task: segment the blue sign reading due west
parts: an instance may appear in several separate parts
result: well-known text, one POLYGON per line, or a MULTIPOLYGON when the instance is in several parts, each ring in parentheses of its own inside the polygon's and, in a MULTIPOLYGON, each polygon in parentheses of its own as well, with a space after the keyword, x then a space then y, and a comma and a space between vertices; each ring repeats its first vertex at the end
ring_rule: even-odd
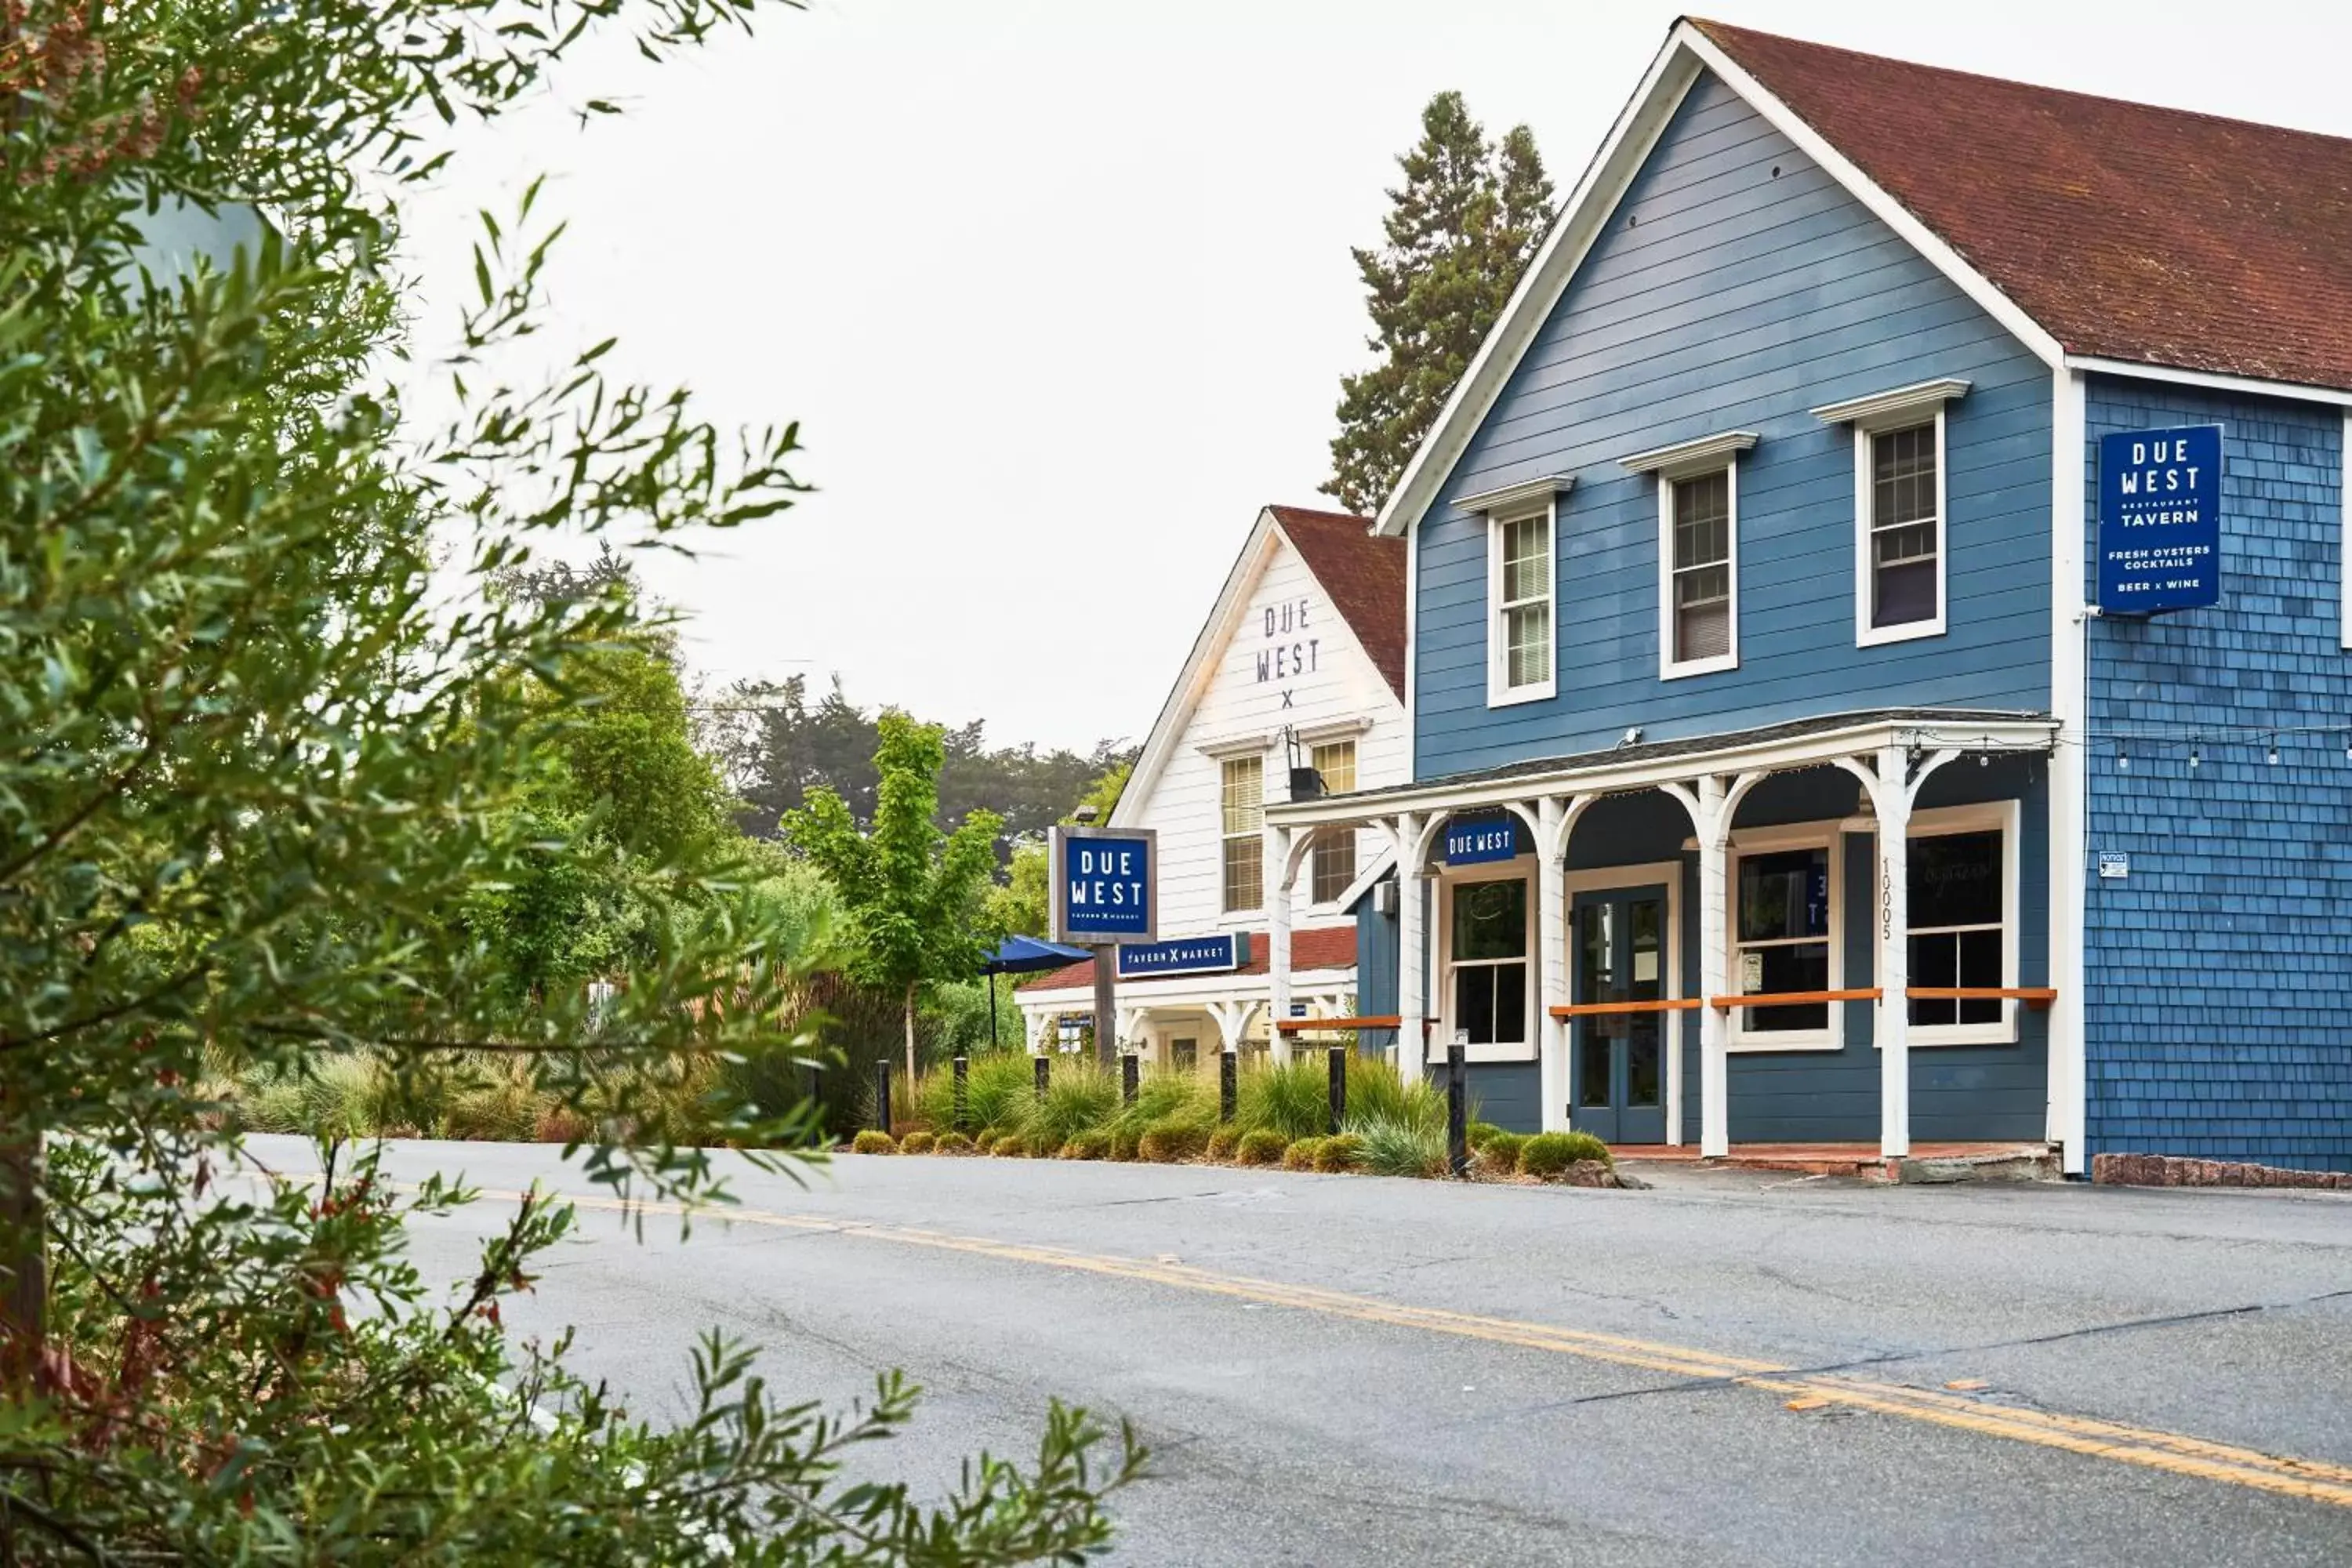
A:
POLYGON ((2144 614, 2213 605, 2221 597, 2221 502, 2223 459, 2223 426, 2209 425, 2106 435, 2101 437, 2098 486, 2098 605, 2105 614, 2144 614))
POLYGON ((1129 937, 1149 941, 1156 934, 1151 904, 1153 838, 1150 836, 1055 834, 1055 842, 1060 910, 1059 940, 1108 942, 1129 937))
POLYGON ((1509 860, 1519 854, 1516 818, 1507 816, 1450 821, 1445 831, 1444 854, 1446 864, 1455 866, 1509 860))

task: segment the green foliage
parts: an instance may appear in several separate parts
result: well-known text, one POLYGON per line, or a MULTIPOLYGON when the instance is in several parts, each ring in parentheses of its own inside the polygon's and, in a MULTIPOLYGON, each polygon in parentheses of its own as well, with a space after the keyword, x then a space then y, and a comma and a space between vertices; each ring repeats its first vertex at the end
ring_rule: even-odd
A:
POLYGON ((1212 1132, 1205 1146, 1205 1157, 1213 1162, 1226 1162, 1233 1159, 1243 1134, 1242 1130, 1230 1124, 1217 1126, 1212 1132))
POLYGON ((1108 1159, 1119 1162, 1132 1162, 1139 1158, 1142 1127, 1140 1123, 1122 1119, 1108 1129, 1109 1142, 1108 1159))
POLYGON ((974 1152, 974 1142, 971 1137, 960 1131, 950 1131, 938 1135, 933 1145, 933 1152, 942 1155, 968 1155, 974 1152))
MULTIPOLYGON (((1035 1103, 1034 1058, 1018 1051, 972 1057, 968 1060, 963 1131, 1000 1131, 1029 1129, 1035 1103)), ((934 1131, 955 1127, 952 1064, 928 1070, 919 1079, 911 1103, 919 1118, 934 1131)), ((1056 1081, 1070 1069, 1068 1058, 1054 1063, 1056 1081)))
POLYGON ((891 1154, 898 1152, 898 1145, 892 1135, 877 1129, 865 1129, 856 1133, 852 1143, 852 1152, 860 1154, 891 1154))
POLYGON ((909 1081, 918 1074, 915 1014, 920 995, 935 985, 975 975, 996 935, 986 924, 984 903, 995 861, 994 838, 1001 821, 993 813, 975 809, 950 832, 936 826, 940 772, 945 759, 942 731, 887 710, 880 717, 875 762, 879 780, 871 826, 863 830, 840 795, 822 786, 810 793, 805 807, 784 816, 779 828, 785 841, 820 868, 831 881, 846 912, 853 940, 849 971, 863 982, 904 998, 906 1070, 909 1081))
POLYGON ((1243 1132, 1234 1149, 1234 1160, 1244 1165, 1265 1165, 1278 1163, 1290 1141, 1283 1132, 1273 1127, 1259 1127, 1243 1132))
POLYGON ((1211 1130, 1207 1125, 1193 1120, 1172 1118, 1151 1122, 1139 1137, 1137 1158, 1154 1163, 1179 1163, 1198 1159, 1205 1152, 1211 1130))
POLYGON ((1445 1131, 1442 1123, 1434 1128, 1414 1121, 1370 1117, 1357 1122, 1351 1120, 1349 1131, 1361 1141, 1361 1169, 1373 1173, 1396 1176, 1441 1177, 1449 1173, 1449 1161, 1445 1131))
POLYGON ((1215 1124, 1218 1107, 1216 1089, 1212 1082, 1194 1071, 1150 1071, 1140 1076, 1135 1102, 1118 1110, 1116 1123, 1139 1131, 1161 1123, 1198 1125, 1205 1131, 1215 1124))
POLYGON ((1121 1108, 1119 1081, 1115 1074, 1090 1058, 1072 1056, 1056 1058, 1045 1097, 1032 1100, 1027 1109, 1028 1125, 1057 1148, 1090 1130, 1105 1128, 1118 1117, 1121 1108))
POLYGON ((1310 1171, 1316 1168, 1317 1157, 1328 1140, 1323 1135, 1297 1139, 1284 1150, 1281 1160, 1282 1167, 1286 1170, 1300 1171, 1310 1171))
POLYGON ((1426 1078, 1403 1079, 1386 1059, 1357 1056, 1349 1060, 1346 1128, 1352 1130, 1367 1120, 1433 1128, 1443 1133, 1446 1121, 1446 1103, 1444 1092, 1426 1078))
POLYGON ((994 927, 1007 933, 1045 938, 1050 921, 1049 862, 1048 847, 1043 838, 1026 837, 1015 841, 1010 851, 1003 882, 991 889, 987 897, 988 918, 994 927))
POLYGON ((908 1132, 899 1142, 899 1152, 908 1154, 921 1154, 930 1152, 935 1146, 936 1139, 929 1131, 918 1130, 908 1132))
POLYGON ((1540 1132, 1528 1139, 1520 1149, 1517 1167, 1519 1173, 1539 1178, 1550 1178, 1577 1162, 1594 1161, 1614 1164, 1605 1143, 1591 1134, 1584 1131, 1540 1132))
POLYGON ((1474 1119, 1468 1121, 1465 1131, 1465 1142, 1473 1152, 1483 1150, 1488 1139, 1504 1130, 1493 1123, 1474 1119))
POLYGON ((1359 1134, 1345 1132, 1322 1140, 1315 1154, 1314 1167, 1318 1172, 1333 1173, 1351 1172, 1361 1167, 1364 1158, 1364 1142, 1359 1134))
POLYGON ((1286 1064, 1263 1063, 1242 1071, 1236 1088, 1235 1123, 1245 1131, 1269 1128, 1280 1133, 1286 1141, 1328 1133, 1330 1119, 1328 1069, 1318 1057, 1302 1056, 1286 1064))
POLYGON ((1528 1136, 1490 1127, 1486 1141, 1476 1148, 1481 1169, 1495 1174, 1511 1174, 1518 1169, 1518 1162, 1528 1142, 1528 1136))
POLYGON ((1434 96, 1423 111, 1421 142, 1399 160, 1404 184, 1392 191, 1381 247, 1353 250, 1376 334, 1368 342, 1379 358, 1369 370, 1343 378, 1339 433, 1330 443, 1335 474, 1321 489, 1354 511, 1370 513, 1379 509, 1483 341, 1550 225, 1554 196, 1531 133, 1522 125, 1490 143, 1456 91, 1434 96))
POLYGON ((1097 1127, 1076 1132, 1062 1147, 1060 1152, 1063 1158, 1083 1161, 1103 1160, 1109 1156, 1112 1140, 1108 1131, 1097 1127))
MULTIPOLYGON (((694 1361, 683 1409, 636 1423, 499 1321, 572 1221, 541 1194, 520 1199, 453 1293, 405 1255, 404 1224, 466 1197, 440 1183, 407 1194, 331 1144, 317 1184, 257 1173, 206 1084, 293 1085, 297 1117, 329 1126, 383 1089, 374 1121, 421 1103, 485 1131, 597 1130, 581 1178, 623 1194, 699 1203, 725 1194, 707 1145, 806 1133, 712 1065, 798 1049, 799 942, 711 817, 716 783, 688 743, 667 626, 607 576, 584 595, 520 591, 512 574, 561 538, 682 549, 700 528, 756 524, 794 502, 797 430, 719 431, 680 393, 617 380, 607 341, 556 349, 551 376, 505 374, 572 323, 544 308, 553 234, 532 185, 515 211, 483 219, 470 296, 446 342, 408 340, 400 204, 455 153, 448 131, 543 91, 561 55, 614 25, 656 59, 755 16, 743 0, 235 0, 96 5, 35 0, 8 13, 8 129, 0 153, 0 1266, 49 1265, 50 1290, 0 1354, 0 1511, 11 1559, 138 1563, 942 1564, 1074 1560, 1107 1539, 1091 1424, 1056 1410, 1030 1467, 978 1461, 953 1491, 917 1503, 871 1446, 906 1425, 911 1396, 894 1378, 845 1422, 772 1394, 743 1352, 712 1340, 694 1361), (408 421, 394 375, 435 377, 445 429, 408 421), (177 223, 211 234, 181 263, 142 242, 177 223)), ((752 1149, 753 1168, 791 1171, 797 1161, 752 1149)))

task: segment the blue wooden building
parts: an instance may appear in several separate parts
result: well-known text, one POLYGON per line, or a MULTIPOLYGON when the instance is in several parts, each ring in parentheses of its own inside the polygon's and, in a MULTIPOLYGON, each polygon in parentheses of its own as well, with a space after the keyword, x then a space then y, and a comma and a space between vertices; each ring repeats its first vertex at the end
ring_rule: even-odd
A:
POLYGON ((1521 1128, 1580 1126, 1626 1144, 1872 1140, 1892 1156, 1930 1141, 2049 1141, 2071 1172, 2114 1150, 2352 1168, 2352 601, 2346 590, 2347 414, 2352 404, 2352 142, 2006 82, 1686 20, 1675 27, 1375 525, 1407 541, 1409 784, 1268 808, 1271 863, 1304 858, 1319 830, 1372 827, 1398 857, 1400 892, 1361 907, 1362 1013, 1390 1016, 1407 1068, 1462 1041, 1485 1115, 1521 1128), (2219 540, 2143 555, 2191 588, 2219 570, 2219 601, 2155 615, 2101 579, 2127 555, 2098 516, 2102 436, 2219 426, 2221 473, 2147 469, 2200 495, 2219 540))

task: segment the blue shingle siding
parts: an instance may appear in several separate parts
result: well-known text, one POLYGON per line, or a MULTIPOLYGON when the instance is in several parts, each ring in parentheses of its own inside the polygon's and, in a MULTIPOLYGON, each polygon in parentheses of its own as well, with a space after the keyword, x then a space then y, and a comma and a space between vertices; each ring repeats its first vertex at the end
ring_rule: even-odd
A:
POLYGON ((2089 1151, 2159 1152, 2307 1168, 2352 1169, 2352 1028, 2345 1007, 2352 972, 2352 767, 2344 730, 2279 736, 2280 763, 2269 765, 2263 730, 2352 724, 2352 658, 2338 645, 2343 418, 2338 408, 2095 376, 2087 387, 2086 477, 2095 509, 2097 438, 2105 432, 2216 422, 2225 425, 2221 605, 2148 619, 2099 618, 2089 625, 2086 956, 2085 1030, 2089 1151), (2099 852, 2128 854, 2129 878, 2105 880, 2095 875, 2099 852), (2184 737, 2130 741, 2130 769, 2116 768, 2118 731, 2184 737), (2200 767, 2188 767, 2189 740, 2202 726, 2200 767))
POLYGON ((1717 80, 1696 83, 1601 239, 1529 347, 1418 529, 1415 769, 1423 778, 1605 745, 1635 724, 1657 740, 1868 706, 1897 704, 2047 707, 2050 374, 2041 363, 1717 80), (1813 419, 1811 407, 1943 375, 1969 379, 1973 390, 1951 407, 1948 433, 1948 628, 1947 635, 1864 649, 1854 647, 1854 489, 1852 433, 1813 419), (1738 469, 1740 668, 1667 682, 1658 680, 1658 517, 1655 479, 1625 473, 1618 460, 1633 452, 1737 427, 1762 435, 1738 469), (1486 521, 1453 510, 1453 499, 1554 472, 1576 477, 1558 512, 1558 699, 1490 710, 1486 706, 1486 521))

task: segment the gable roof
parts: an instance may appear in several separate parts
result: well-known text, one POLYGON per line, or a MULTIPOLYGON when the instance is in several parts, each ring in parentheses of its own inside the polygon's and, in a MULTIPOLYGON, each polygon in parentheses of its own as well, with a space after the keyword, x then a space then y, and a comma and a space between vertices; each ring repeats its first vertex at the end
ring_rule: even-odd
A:
POLYGON ((1132 826, 1134 813, 1142 810, 1202 694, 1210 668, 1230 643, 1249 595, 1262 576, 1276 538, 1287 543, 1325 591, 1348 630, 1401 704, 1405 682, 1405 580, 1407 548, 1402 541, 1374 536, 1369 518, 1269 504, 1262 508, 1140 751, 1133 772, 1110 820, 1117 826, 1132 826))
POLYGON ((1372 535, 1370 518, 1278 505, 1266 509, 1351 629, 1363 651, 1402 702, 1405 687, 1405 592, 1407 552, 1402 542, 1372 535))
POLYGON ((2352 401, 2352 141, 2113 100, 1895 60, 1690 18, 1679 21, 1574 189, 1497 320, 1380 511, 1378 531, 1401 535, 1430 505, 1696 79, 1710 71, 2049 365, 2147 370, 2252 389, 2294 389, 2352 401))
POLYGON ((1696 19, 1695 26, 1928 226, 2074 354, 2333 388, 2352 388, 2352 140, 2098 97, 1863 54, 1696 19))

